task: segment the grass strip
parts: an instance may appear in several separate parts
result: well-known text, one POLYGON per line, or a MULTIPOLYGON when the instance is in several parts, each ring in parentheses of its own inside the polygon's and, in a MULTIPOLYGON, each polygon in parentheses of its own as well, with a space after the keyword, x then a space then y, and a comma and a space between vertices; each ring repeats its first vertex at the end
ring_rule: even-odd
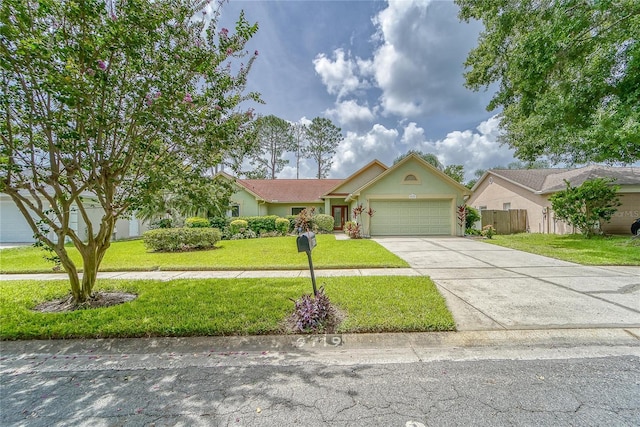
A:
POLYGON ((633 240, 629 237, 617 236, 585 238, 581 235, 561 235, 530 233, 509 235, 499 235, 484 241, 488 243, 563 260, 585 265, 629 265, 636 266, 640 265, 640 239, 633 240))
MULTIPOLYGON (((264 278, 260 279, 189 279, 164 282, 147 280, 138 281, 110 280, 99 281, 96 291, 120 291, 138 294, 135 300, 116 306, 61 313, 42 313, 31 310, 39 303, 68 295, 68 283, 64 281, 0 281, 0 340, 29 339, 111 338, 118 337, 244 335, 275 334, 283 333, 283 322, 293 309, 292 300, 312 291, 309 279, 264 278)), ((435 285, 426 277, 356 277, 322 278, 319 282, 325 289, 330 298, 347 316, 339 328, 339 332, 430 331, 454 330, 455 323, 435 285)))
MULTIPOLYGON (((100 267, 100 271, 198 270, 293 270, 309 268, 306 254, 297 252, 296 236, 240 240, 221 241, 215 249, 202 251, 167 253, 148 252, 141 240, 122 241, 114 242, 108 250, 100 267)), ((335 235, 317 235, 318 246, 312 252, 315 268, 385 268, 408 267, 407 263, 374 241, 366 239, 352 240, 336 240, 335 235)), ((42 257, 46 254, 42 249, 31 247, 23 247, 0 250, 0 273, 42 273, 51 272, 54 265, 42 257)), ((68 250, 76 265, 81 266, 81 259, 75 247, 67 246, 68 250)))

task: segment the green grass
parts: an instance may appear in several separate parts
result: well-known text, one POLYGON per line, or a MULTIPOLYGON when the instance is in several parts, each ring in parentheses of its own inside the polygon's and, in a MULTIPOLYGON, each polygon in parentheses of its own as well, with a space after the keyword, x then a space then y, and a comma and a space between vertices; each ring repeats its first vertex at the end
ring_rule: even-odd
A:
POLYGON ((499 235, 483 241, 497 245, 586 265, 640 265, 640 240, 629 237, 614 236, 608 237, 594 237, 588 240, 581 235, 557 235, 532 233, 531 234, 499 235))
MULTIPOLYGON (((39 303, 68 295, 68 283, 64 281, 0 281, 0 340, 169 336, 191 336, 269 334, 283 333, 282 324, 293 308, 292 300, 312 291, 310 279, 259 279, 176 280, 167 282, 153 281, 125 281, 111 280, 99 281, 96 290, 117 290, 135 293, 139 296, 130 302, 110 307, 62 313, 40 313, 31 310, 39 303)), ((425 331, 454 330, 455 323, 442 298, 431 281, 425 277, 357 277, 322 278, 318 281, 332 301, 347 315, 339 328, 339 332, 425 331)))
MULTIPOLYGON (((225 270, 308 269, 308 261, 305 253, 297 253, 296 237, 282 237, 244 240, 222 241, 213 250, 172 253, 160 253, 148 252, 141 240, 114 242, 108 250, 100 267, 100 271, 195 270, 225 270)), ((407 263, 372 240, 336 240, 334 235, 317 235, 317 246, 312 253, 314 268, 363 268, 408 267, 407 263)), ((44 251, 33 246, 0 250, 0 273, 36 273, 51 272, 54 265, 43 258, 44 251)), ((67 246, 68 250, 76 265, 81 266, 81 259, 75 247, 67 246)))

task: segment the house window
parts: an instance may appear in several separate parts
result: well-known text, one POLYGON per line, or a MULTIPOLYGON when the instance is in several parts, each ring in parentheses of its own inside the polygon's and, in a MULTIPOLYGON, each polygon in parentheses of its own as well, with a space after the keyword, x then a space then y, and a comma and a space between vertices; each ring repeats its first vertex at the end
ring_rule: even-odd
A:
POLYGON ((415 174, 411 173, 410 173, 406 175, 405 175, 402 182, 404 184, 420 184, 420 180, 419 179, 415 174))
POLYGON ((233 217, 239 217, 240 215, 240 206, 238 205, 232 205, 230 208, 230 216, 233 217))
POLYGON ((298 215, 301 211, 305 209, 304 207, 295 207, 291 208, 291 214, 294 215, 298 215))
POLYGON ((511 204, 509 203, 503 203, 503 210, 510 210, 511 208, 511 204))

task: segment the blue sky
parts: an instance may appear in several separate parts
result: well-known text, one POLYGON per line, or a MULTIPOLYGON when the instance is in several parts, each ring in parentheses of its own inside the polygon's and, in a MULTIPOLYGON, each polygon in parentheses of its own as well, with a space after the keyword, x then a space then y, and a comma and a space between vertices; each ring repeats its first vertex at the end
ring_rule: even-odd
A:
MULTIPOLYGON (((412 149, 435 153, 443 164, 464 164, 467 179, 472 178, 474 170, 509 164, 513 160, 512 151, 496 142, 498 130, 494 112, 487 112, 485 108, 492 95, 491 91, 473 92, 463 86, 464 61, 482 29, 481 23, 460 23, 457 17, 457 6, 451 1, 408 0, 394 1, 257 1, 232 0, 224 6, 220 24, 229 27, 242 9, 248 20, 259 24, 259 30, 248 46, 249 51, 258 50, 259 54, 249 77, 249 90, 260 92, 266 104, 256 107, 259 114, 272 114, 292 122, 306 122, 317 116, 330 118, 341 129, 345 139, 338 147, 330 174, 332 178, 346 177, 376 158, 389 166, 398 155, 412 149)), ((313 177, 315 166, 310 160, 301 164, 300 177, 313 177)), ((295 163, 291 162, 280 174, 280 178, 296 177, 295 163)))

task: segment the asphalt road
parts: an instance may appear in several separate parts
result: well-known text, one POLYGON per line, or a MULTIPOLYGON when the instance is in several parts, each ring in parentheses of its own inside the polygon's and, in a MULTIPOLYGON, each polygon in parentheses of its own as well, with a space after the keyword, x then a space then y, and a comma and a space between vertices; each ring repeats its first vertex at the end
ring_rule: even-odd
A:
POLYGON ((414 343, 402 345, 400 333, 397 341, 370 342, 364 336, 335 347, 327 340, 308 340, 286 348, 274 338, 266 338, 261 342, 239 338, 233 347, 219 347, 225 340, 208 338, 174 339, 4 342, 0 365, 0 425, 5 426, 447 426, 473 425, 510 426, 640 426, 640 349, 633 335, 619 332, 565 333, 542 331, 523 339, 515 335, 444 334, 438 339, 436 334, 411 335, 414 343))

